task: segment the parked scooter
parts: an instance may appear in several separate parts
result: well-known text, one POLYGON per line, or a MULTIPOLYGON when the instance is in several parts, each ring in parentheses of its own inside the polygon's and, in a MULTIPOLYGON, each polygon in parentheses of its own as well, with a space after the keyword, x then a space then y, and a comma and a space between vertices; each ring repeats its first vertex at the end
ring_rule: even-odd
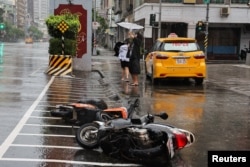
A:
POLYGON ((81 125, 95 121, 104 121, 117 118, 121 118, 125 119, 128 118, 128 114, 129 114, 126 108, 124 107, 108 108, 107 104, 102 100, 87 100, 85 101, 80 101, 76 103, 72 103, 64 105, 57 105, 55 110, 53 110, 50 112, 53 117, 60 117, 67 122, 76 125, 81 125))
POLYGON ((103 152, 111 156, 122 158, 131 161, 135 162, 148 163, 148 160, 152 160, 161 159, 161 162, 169 163, 171 158, 173 158, 175 154, 175 151, 189 146, 194 143, 195 137, 192 133, 186 130, 174 127, 174 126, 157 123, 154 123, 155 116, 159 117, 165 120, 169 117, 165 112, 160 114, 149 114, 145 115, 138 119, 131 118, 127 119, 118 119, 110 120, 106 122, 94 121, 94 122, 82 125, 76 132, 76 140, 79 145, 86 149, 93 149, 99 147, 103 150, 103 152))

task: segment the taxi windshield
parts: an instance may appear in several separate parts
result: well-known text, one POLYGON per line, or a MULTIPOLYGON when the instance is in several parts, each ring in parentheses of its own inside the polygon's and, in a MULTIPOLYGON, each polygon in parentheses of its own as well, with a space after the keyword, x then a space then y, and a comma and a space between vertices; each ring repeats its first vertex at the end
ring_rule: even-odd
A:
POLYGON ((199 50, 199 48, 197 44, 195 42, 181 41, 180 42, 176 41, 176 42, 167 43, 163 43, 162 48, 163 51, 180 51, 184 52, 193 51, 199 50))

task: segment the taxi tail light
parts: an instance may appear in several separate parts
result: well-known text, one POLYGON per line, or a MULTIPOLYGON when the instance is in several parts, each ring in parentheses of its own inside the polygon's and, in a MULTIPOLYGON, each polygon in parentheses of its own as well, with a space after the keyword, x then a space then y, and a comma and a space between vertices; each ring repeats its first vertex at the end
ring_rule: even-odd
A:
POLYGON ((163 77, 167 76, 167 73, 161 73, 160 76, 163 77))
POLYGON ((156 59, 168 59, 169 57, 165 55, 158 54, 157 56, 156 54, 156 59))
POLYGON ((205 59, 205 55, 204 54, 200 54, 198 55, 194 55, 194 58, 197 59, 205 59))
POLYGON ((203 73, 198 73, 195 75, 202 77, 203 75, 203 73))

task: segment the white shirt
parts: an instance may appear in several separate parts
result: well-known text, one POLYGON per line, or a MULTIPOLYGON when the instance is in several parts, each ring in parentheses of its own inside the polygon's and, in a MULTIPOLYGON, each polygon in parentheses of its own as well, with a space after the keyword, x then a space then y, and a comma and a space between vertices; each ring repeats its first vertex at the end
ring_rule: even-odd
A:
POLYGON ((124 61, 129 62, 129 58, 126 57, 128 50, 128 45, 126 44, 122 45, 121 44, 119 51, 119 55, 118 56, 121 61, 124 61))

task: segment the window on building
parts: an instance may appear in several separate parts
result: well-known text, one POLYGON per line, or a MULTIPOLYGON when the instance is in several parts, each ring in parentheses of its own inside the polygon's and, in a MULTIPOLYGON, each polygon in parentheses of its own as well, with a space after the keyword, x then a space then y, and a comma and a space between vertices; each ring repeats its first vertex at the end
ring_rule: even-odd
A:
POLYGON ((162 0, 163 3, 183 3, 183 0, 162 0))
POLYGON ((250 1, 248 0, 231 0, 231 3, 234 4, 246 4, 250 1))
POLYGON ((224 4, 224 0, 210 0, 210 3, 213 4, 224 4))

